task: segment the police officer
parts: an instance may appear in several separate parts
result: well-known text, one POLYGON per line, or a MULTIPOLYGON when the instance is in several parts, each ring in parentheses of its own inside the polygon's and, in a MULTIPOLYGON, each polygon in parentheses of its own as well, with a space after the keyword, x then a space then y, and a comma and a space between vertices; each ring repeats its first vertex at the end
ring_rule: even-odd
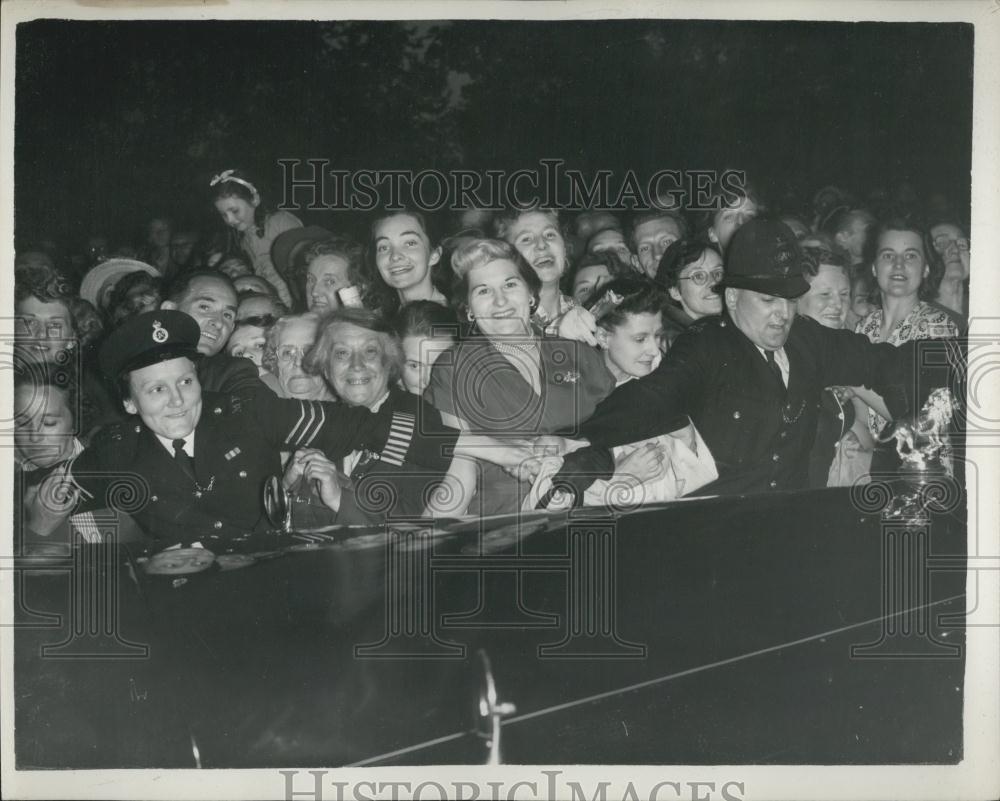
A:
MULTIPOLYGON (((578 452, 564 464, 561 480, 580 472, 579 464, 594 464, 595 450, 640 441, 679 428, 690 416, 715 458, 720 478, 699 490, 700 495, 797 489, 807 486, 809 452, 816 434, 817 416, 824 387, 865 385, 880 393, 895 416, 902 416, 911 405, 906 397, 912 353, 883 344, 872 344, 862 335, 823 327, 811 319, 796 315, 796 300, 810 288, 802 273, 803 255, 792 231, 780 221, 756 219, 745 223, 732 238, 727 253, 725 277, 715 288, 724 294, 724 314, 700 320, 678 337, 655 372, 619 387, 599 405, 594 415, 580 427, 579 435, 593 446, 578 452)), ((580 487, 579 475, 569 486, 580 487)))
POLYGON ((266 391, 227 395, 201 391, 197 373, 199 325, 189 314, 163 309, 135 316, 112 333, 102 348, 99 359, 105 375, 116 381, 130 421, 105 428, 69 466, 67 474, 77 497, 68 499, 58 486, 43 494, 29 513, 28 526, 45 536, 69 513, 108 507, 129 512, 153 540, 154 549, 197 543, 218 553, 253 548, 253 535, 265 530, 260 501, 263 480, 281 470, 279 451, 315 446, 334 459, 356 450, 367 451, 368 458, 399 466, 408 461, 432 469, 446 471, 457 433, 441 427, 439 414, 412 395, 409 408, 403 402, 382 413, 335 403, 281 399, 266 391), (62 494, 63 504, 52 501, 62 494))

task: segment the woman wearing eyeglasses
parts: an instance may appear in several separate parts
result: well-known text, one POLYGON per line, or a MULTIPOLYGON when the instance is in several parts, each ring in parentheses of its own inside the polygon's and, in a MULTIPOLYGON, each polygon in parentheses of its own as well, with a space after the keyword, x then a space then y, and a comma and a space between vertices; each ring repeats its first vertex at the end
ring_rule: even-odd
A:
POLYGON ((661 258, 657 269, 655 281, 666 288, 672 301, 664 306, 664 332, 667 348, 671 345, 674 339, 694 322, 704 317, 721 314, 722 308, 721 295, 713 289, 724 275, 722 256, 716 245, 698 240, 679 240, 669 246, 661 258))
MULTIPOLYGON (((856 332, 864 334, 873 342, 887 342, 897 346, 912 340, 947 338, 957 336, 960 330, 947 311, 928 302, 936 296, 944 269, 938 256, 921 229, 909 223, 889 221, 879 228, 874 239, 874 256, 871 269, 877 285, 881 305, 857 324, 856 332)), ((877 438, 889 415, 879 396, 863 388, 856 393, 869 405, 868 421, 871 434, 877 438)))
POLYGON ((944 273, 935 299, 938 304, 960 316, 963 321, 968 318, 968 293, 970 273, 970 240, 958 224, 949 222, 941 222, 929 228, 933 248, 944 263, 944 273))
POLYGON ((304 400, 333 400, 334 396, 322 376, 305 373, 302 367, 303 359, 315 342, 318 329, 319 315, 312 313, 282 317, 268 331, 261 364, 271 375, 262 375, 262 381, 281 398, 294 398, 304 400))

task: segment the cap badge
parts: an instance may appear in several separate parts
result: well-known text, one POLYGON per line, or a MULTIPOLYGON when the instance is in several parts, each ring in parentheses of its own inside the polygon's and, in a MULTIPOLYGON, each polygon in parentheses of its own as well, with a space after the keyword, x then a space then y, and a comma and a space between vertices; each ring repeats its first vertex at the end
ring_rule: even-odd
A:
POLYGON ((775 250, 773 258, 778 271, 784 276, 787 276, 791 269, 794 261, 794 254, 792 249, 783 237, 777 237, 775 244, 775 250))
POLYGON ((152 338, 154 342, 161 344, 167 340, 169 336, 169 332, 163 328, 160 321, 153 321, 153 327, 152 338))

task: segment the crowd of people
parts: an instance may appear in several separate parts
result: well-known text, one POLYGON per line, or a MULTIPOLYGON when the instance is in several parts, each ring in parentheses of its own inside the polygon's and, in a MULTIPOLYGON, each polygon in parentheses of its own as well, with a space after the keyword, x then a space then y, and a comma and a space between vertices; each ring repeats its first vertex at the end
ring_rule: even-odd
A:
POLYGON ((580 503, 616 506, 705 494, 852 485, 868 475, 877 443, 893 419, 914 411, 900 348, 913 341, 960 336, 968 315, 970 248, 966 228, 939 195, 923 203, 911 192, 865 202, 834 186, 820 190, 807 210, 772 209, 751 189, 720 192, 698 212, 681 206, 623 214, 590 209, 568 214, 535 205, 498 211, 462 210, 440 232, 415 208, 372 213, 365 241, 268 208, 253 177, 231 168, 216 175, 204 189, 218 216, 214 235, 155 216, 139 246, 110 247, 106 237, 94 236, 72 256, 44 238, 20 244, 16 257, 15 451, 24 531, 43 536, 67 526, 89 539, 101 537, 91 512, 109 504, 109 484, 119 474, 141 476, 145 490, 129 510, 157 549, 195 545, 226 553, 263 528, 259 486, 274 473, 319 523, 377 525, 396 515, 491 515, 580 503))

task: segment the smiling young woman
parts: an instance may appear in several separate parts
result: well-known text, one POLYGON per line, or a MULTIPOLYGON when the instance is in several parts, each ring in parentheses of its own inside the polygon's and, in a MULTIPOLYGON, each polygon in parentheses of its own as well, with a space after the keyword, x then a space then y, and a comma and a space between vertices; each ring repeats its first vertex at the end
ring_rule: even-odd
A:
POLYGON ((371 226, 369 249, 372 271, 371 290, 364 306, 375 308, 388 318, 394 315, 403 304, 427 299, 447 306, 448 270, 441 260, 442 248, 433 244, 425 217, 412 209, 380 215, 371 226))
MULTIPOLYGON (((877 285, 881 304, 857 324, 856 332, 864 334, 873 342, 886 342, 897 346, 912 340, 948 338, 958 336, 959 328, 947 311, 927 301, 935 297, 943 272, 943 265, 922 229, 905 221, 890 221, 880 227, 872 240, 874 245, 870 269, 877 285)), ((868 423, 871 434, 876 438, 889 417, 878 395, 863 390, 859 394, 868 404, 868 423)))
MULTIPOLYGON (((451 303, 470 324, 470 333, 435 362, 425 396, 440 411, 445 422, 467 431, 502 438, 531 438, 574 427, 590 415, 615 384, 599 352, 583 344, 551 336, 544 336, 533 318, 543 280, 514 245, 498 239, 475 239, 457 248, 451 262, 456 276, 451 303)), ((477 485, 480 489, 475 508, 477 513, 496 514, 516 511, 529 488, 491 465, 485 464, 460 477, 467 506, 477 485), (489 493, 480 492, 488 485, 489 493)), ((463 469, 457 458, 452 470, 463 469)))

